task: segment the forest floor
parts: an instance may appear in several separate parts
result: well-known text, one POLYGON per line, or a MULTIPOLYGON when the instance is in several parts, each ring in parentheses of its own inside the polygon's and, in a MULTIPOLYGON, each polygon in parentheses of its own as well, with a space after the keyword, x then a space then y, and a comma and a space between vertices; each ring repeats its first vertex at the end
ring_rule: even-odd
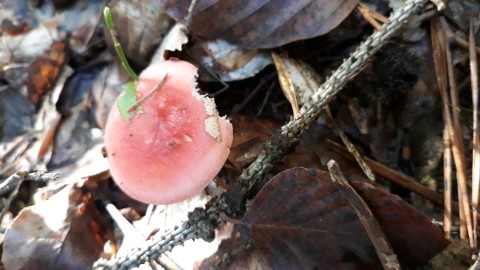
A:
POLYGON ((447 7, 439 12, 432 2, 418 9, 408 20, 388 20, 392 12, 413 1, 386 0, 306 1, 301 9, 296 1, 280 6, 273 0, 264 5, 254 1, 242 6, 243 1, 209 1, 198 2, 186 35, 180 38, 176 21, 184 23, 190 1, 151 0, 145 1, 120 0, 32 1, 7 0, 0 4, 0 175, 2 268, 7 269, 89 269, 94 264, 99 269, 140 265, 140 269, 287 269, 291 268, 346 269, 401 268, 438 269, 470 269, 478 259, 478 206, 480 178, 480 138, 478 124, 478 64, 476 58, 480 50, 480 4, 473 0, 444 1, 447 7), (104 155, 104 131, 109 113, 129 79, 115 53, 111 36, 103 21, 103 9, 109 5, 117 35, 128 60, 137 74, 151 64, 169 58, 179 58, 199 67, 198 86, 200 93, 214 98, 220 115, 225 115, 233 125, 234 135, 229 157, 213 182, 194 198, 173 205, 147 205, 125 195, 110 176, 108 159, 104 155), (354 69, 361 57, 347 59, 361 43, 383 26, 396 23, 401 27, 379 48, 367 46, 367 51, 376 51, 353 74, 329 81, 338 71, 354 69), (191 239, 202 238, 203 228, 214 235, 211 242, 191 239), (266 169, 251 176, 252 164, 262 164, 266 169), (198 219, 189 212, 207 206, 198 219), (164 49, 175 45, 180 50, 164 49))

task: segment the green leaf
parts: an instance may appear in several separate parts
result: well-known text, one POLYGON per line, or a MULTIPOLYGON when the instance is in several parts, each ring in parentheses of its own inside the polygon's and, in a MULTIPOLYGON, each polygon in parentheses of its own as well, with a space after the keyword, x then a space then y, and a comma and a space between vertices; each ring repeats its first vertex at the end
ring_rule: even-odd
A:
POLYGON ((129 111, 130 108, 136 103, 137 99, 135 88, 137 82, 133 81, 132 82, 128 82, 123 85, 124 91, 123 95, 119 98, 117 103, 118 109, 122 117, 125 121, 129 121, 134 115, 141 113, 142 109, 141 106, 137 106, 133 111, 129 111))

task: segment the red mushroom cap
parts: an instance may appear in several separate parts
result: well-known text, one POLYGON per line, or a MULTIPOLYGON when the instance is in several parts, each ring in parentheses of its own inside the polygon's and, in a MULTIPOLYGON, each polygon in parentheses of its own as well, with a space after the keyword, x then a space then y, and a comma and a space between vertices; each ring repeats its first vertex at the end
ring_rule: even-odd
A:
POLYGON ((187 62, 178 60, 170 60, 157 64, 151 65, 141 73, 136 89, 141 98, 153 90, 165 75, 167 76, 162 86, 141 105, 143 111, 128 121, 122 118, 116 105, 111 110, 105 130, 105 141, 112 177, 125 193, 135 199, 149 204, 167 204, 182 201, 198 193, 207 186, 218 173, 227 159, 233 136, 232 126, 226 118, 219 117, 213 100, 198 94, 196 87, 197 68, 187 62))

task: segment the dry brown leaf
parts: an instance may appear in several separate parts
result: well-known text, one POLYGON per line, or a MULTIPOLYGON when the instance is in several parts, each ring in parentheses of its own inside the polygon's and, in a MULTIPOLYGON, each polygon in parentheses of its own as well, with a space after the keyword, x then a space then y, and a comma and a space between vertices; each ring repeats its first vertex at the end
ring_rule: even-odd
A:
POLYGON ((297 101, 297 97, 296 90, 297 90, 293 84, 292 80, 284 63, 282 58, 278 53, 272 52, 271 54, 275 64, 281 88, 285 96, 289 102, 292 108, 294 118, 297 118, 299 114, 299 105, 297 101))
MULTIPOLYGON (((253 239, 255 257, 262 257, 254 260, 249 254, 248 262, 262 263, 261 268, 282 269, 295 269, 299 267, 307 269, 372 269, 380 267, 377 256, 364 228, 351 205, 345 197, 330 180, 330 176, 327 172, 302 168, 293 168, 280 173, 269 181, 256 196, 246 214, 237 224, 231 241, 242 245, 249 239, 253 239)), ((366 203, 379 223, 395 253, 406 266, 415 268, 422 265, 448 245, 449 241, 445 240, 440 229, 431 222, 429 217, 408 205, 402 199, 368 183, 349 182, 358 194, 366 203)), ((239 264, 244 265, 244 254, 228 266, 235 270, 239 264)), ((216 257, 226 252, 220 250, 216 257)))
POLYGON ((243 168, 256 158, 255 157, 263 150, 263 143, 269 139, 280 125, 279 123, 263 119, 252 119, 246 116, 240 115, 235 115, 232 119, 232 123, 235 127, 232 145, 228 159, 236 168, 243 168))
POLYGON ((106 234, 103 217, 92 202, 82 194, 79 188, 68 186, 46 201, 41 202, 25 209, 17 216, 5 235, 3 250, 2 261, 7 269, 88 269, 99 256, 103 249, 106 234))
MULTIPOLYGON (((191 26, 191 31, 209 39, 221 38, 245 48, 268 48, 277 47, 298 40, 307 39, 327 33, 334 28, 347 17, 357 4, 359 0, 310 0, 288 1, 279 0, 261 1, 229 1, 205 0, 199 2, 195 10, 191 26)), ((187 0, 178 1, 168 0, 161 0, 160 5, 168 14, 178 21, 184 20, 191 1, 187 0)))
POLYGON ((26 82, 29 99, 32 103, 37 103, 53 86, 65 62, 66 52, 66 42, 62 40, 58 41, 54 41, 49 50, 45 54, 45 56, 41 56, 30 65, 27 69, 27 77, 26 82))
POLYGON ((184 45, 188 43, 187 31, 184 25, 177 22, 168 32, 163 39, 159 47, 156 51, 150 62, 154 63, 163 61, 169 58, 169 53, 177 51, 182 51, 184 45))
POLYGON ((291 82, 293 89, 294 87, 295 98, 298 102, 299 106, 305 104, 313 94, 320 86, 322 81, 319 74, 309 65, 302 61, 296 60, 290 57, 277 55, 278 62, 281 61, 284 70, 282 76, 287 76, 291 82))
POLYGON ((30 30, 31 26, 29 22, 24 21, 20 19, 14 20, 12 20, 8 18, 5 18, 1 21, 0 26, 0 33, 5 33, 9 35, 15 35, 22 34, 30 30))

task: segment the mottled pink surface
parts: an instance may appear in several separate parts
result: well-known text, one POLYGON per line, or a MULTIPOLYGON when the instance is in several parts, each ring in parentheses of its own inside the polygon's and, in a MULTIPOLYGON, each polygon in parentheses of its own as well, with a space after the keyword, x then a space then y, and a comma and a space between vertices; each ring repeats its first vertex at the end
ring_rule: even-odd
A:
POLYGON ((167 72, 168 76, 162 87, 150 98, 142 104, 143 112, 127 122, 123 119, 115 105, 110 113, 105 132, 105 139, 111 173, 115 181, 126 194, 142 202, 154 204, 168 204, 184 200, 200 192, 217 174, 227 159, 232 141, 232 125, 226 120, 219 117, 218 121, 220 125, 222 140, 218 142, 205 131, 205 121, 207 117, 203 102, 194 88, 197 68, 187 62, 176 60, 171 60, 150 66, 140 74, 140 81, 137 86, 137 91, 143 95, 150 93, 167 72))

